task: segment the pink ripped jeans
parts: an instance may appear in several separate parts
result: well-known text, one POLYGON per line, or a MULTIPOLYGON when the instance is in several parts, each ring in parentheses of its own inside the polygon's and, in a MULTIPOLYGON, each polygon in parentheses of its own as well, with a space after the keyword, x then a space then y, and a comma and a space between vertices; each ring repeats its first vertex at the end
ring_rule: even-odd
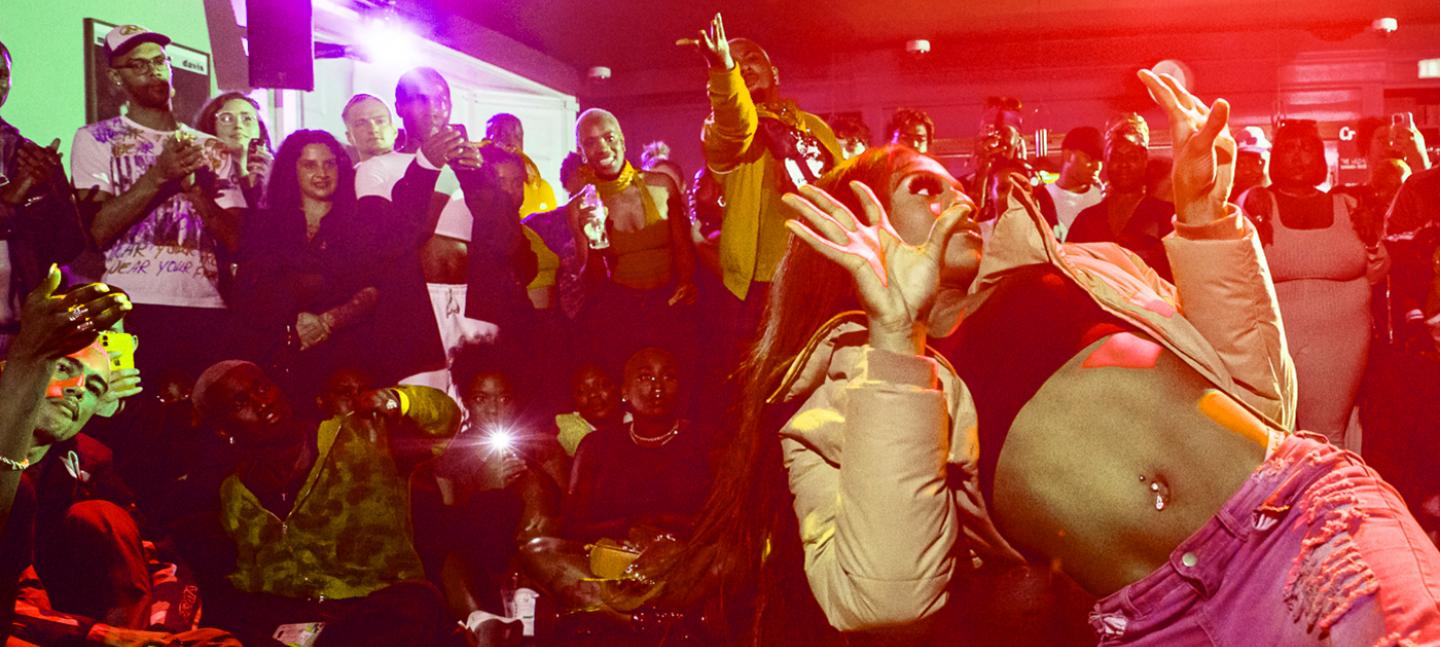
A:
POLYGON ((1167 565, 1097 602, 1089 618, 1103 645, 1345 645, 1427 645, 1440 643, 1440 555, 1413 519, 1398 494, 1357 456, 1329 445, 1311 433, 1288 437, 1209 521, 1172 551, 1167 565))

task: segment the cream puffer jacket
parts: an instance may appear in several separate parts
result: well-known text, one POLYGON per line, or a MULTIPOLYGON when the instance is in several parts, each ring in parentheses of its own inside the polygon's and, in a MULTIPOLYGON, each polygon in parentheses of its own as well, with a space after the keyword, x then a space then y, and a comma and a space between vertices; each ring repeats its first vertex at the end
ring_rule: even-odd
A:
MULTIPOLYGON (((978 492, 976 414, 968 390, 942 358, 900 355, 867 347, 863 316, 839 316, 821 329, 793 362, 771 401, 804 402, 779 433, 805 551, 805 570, 813 592, 832 625, 845 632, 914 623, 944 608, 952 574, 971 568, 971 558, 1020 560, 1019 554, 998 533, 978 492), (947 467, 964 478, 946 480, 947 467)), ((1026 200, 1013 199, 987 244, 979 275, 966 298, 952 308, 974 311, 1009 269, 1040 263, 1052 264, 1089 293, 1102 308, 1148 334, 1214 384, 1280 431, 1293 429, 1295 381, 1269 273, 1256 233, 1235 207, 1221 219, 1202 228, 1182 224, 1164 241, 1176 282, 1169 285, 1131 253, 1114 244, 1058 244, 1036 208, 1026 200)))

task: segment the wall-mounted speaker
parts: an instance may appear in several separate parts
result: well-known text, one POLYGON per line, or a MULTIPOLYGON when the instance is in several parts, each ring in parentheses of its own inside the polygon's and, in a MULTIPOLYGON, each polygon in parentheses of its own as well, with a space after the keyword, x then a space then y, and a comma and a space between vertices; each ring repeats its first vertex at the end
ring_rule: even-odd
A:
POLYGON ((248 37, 249 79, 252 88, 280 88, 312 91, 314 86, 313 6, 311 0, 246 0, 248 37))

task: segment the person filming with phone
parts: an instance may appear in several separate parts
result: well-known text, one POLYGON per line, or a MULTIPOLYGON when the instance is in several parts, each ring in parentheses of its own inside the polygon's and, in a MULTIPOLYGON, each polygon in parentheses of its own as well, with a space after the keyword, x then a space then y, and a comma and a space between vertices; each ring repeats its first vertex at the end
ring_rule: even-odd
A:
POLYGON ((231 636, 216 629, 199 629, 199 593, 185 569, 163 561, 143 532, 128 488, 114 469, 109 448, 80 432, 116 395, 115 359, 101 340, 133 307, 126 293, 105 284, 89 284, 61 293, 61 273, 53 264, 43 283, 24 300, 20 328, 0 376, 0 504, 4 530, 0 550, 0 638, 13 637, 27 644, 138 645, 239 645, 231 636))
MULTIPOLYGON (((396 84, 395 108, 404 125, 401 144, 393 152, 371 158, 357 167, 357 191, 363 202, 382 197, 395 205, 401 245, 408 245, 413 258, 389 270, 406 276, 407 290, 396 297, 405 299, 406 321, 395 323, 396 328, 414 331, 404 342, 418 369, 402 383, 421 384, 445 390, 458 400, 458 391, 451 378, 449 356, 467 340, 491 339, 499 333, 500 320, 510 308, 469 303, 473 289, 466 285, 475 261, 471 248, 474 219, 458 171, 478 169, 482 164, 478 145, 470 141, 464 124, 450 124, 452 107, 449 83, 436 69, 419 66, 404 73, 396 84), (433 315, 425 315, 427 301, 433 315)), ((529 276, 533 276, 534 255, 529 253, 529 276)))

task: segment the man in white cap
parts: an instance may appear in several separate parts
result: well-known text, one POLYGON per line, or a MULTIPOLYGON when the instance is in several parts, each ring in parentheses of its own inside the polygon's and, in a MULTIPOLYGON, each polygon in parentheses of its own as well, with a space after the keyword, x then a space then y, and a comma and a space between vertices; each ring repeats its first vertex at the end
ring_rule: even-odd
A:
POLYGON ((1270 186, 1268 173, 1271 144, 1262 128, 1258 126, 1249 126, 1236 133, 1237 149, 1237 160, 1235 172, 1234 186, 1231 193, 1231 201, 1237 200, 1248 189, 1258 186, 1270 186))
POLYGON ((144 338, 137 360, 156 375, 176 371, 191 378, 227 350, 214 331, 225 329, 226 317, 219 287, 223 273, 216 252, 235 246, 245 205, 232 159, 221 142, 180 123, 172 112, 171 64, 165 48, 170 38, 136 25, 120 25, 104 37, 104 53, 109 64, 109 79, 126 97, 124 114, 78 129, 71 150, 71 175, 94 240, 104 256, 103 280, 128 292, 137 306, 126 324, 130 331, 144 338))

